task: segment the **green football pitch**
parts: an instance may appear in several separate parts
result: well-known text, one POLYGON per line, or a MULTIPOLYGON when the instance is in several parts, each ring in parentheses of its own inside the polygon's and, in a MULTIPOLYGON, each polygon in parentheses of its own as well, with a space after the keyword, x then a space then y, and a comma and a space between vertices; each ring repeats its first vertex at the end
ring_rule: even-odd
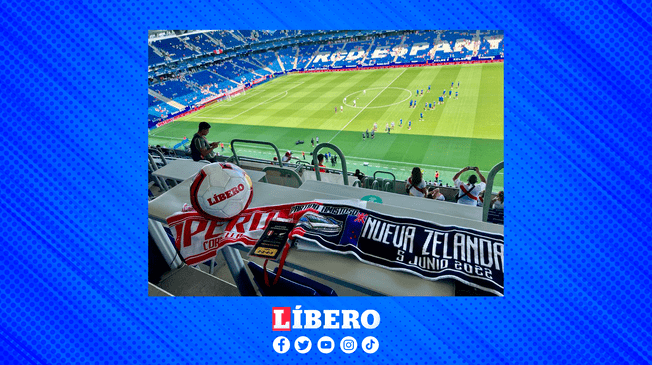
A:
MULTIPOLYGON (((283 154, 287 150, 293 151, 293 156, 301 158, 304 150, 308 162, 311 158, 311 138, 319 137, 320 143, 329 142, 339 147, 345 155, 349 172, 359 169, 369 176, 379 170, 392 172, 400 181, 406 179, 415 165, 424 171, 425 180, 434 180, 435 171, 439 171, 441 180, 452 185, 452 176, 464 166, 478 166, 485 177, 493 166, 504 159, 503 121, 504 117, 503 63, 403 68, 299 74, 292 74, 276 78, 227 101, 219 102, 151 131, 149 135, 149 144, 171 147, 197 132, 198 122, 205 121, 211 124, 208 141, 223 141, 226 150, 217 150, 220 154, 231 155, 228 145, 232 139, 245 139, 273 142, 283 154), (436 102, 445 89, 445 103, 424 111, 424 103, 436 102), (372 129, 375 122, 378 126, 374 139, 363 139, 362 132, 372 129), (388 134, 385 130, 386 123, 395 122, 395 128, 388 134), (417 100, 417 108, 409 108, 409 100, 417 100), (452 98, 448 96, 453 81, 452 98), (294 144, 301 139, 303 144, 294 144)), ((236 146, 237 155, 268 159, 275 157, 272 148, 243 144, 236 146)), ((495 188, 503 189, 503 171, 496 176, 495 188)), ((330 151, 323 148, 320 153, 330 151)), ((341 168, 339 159, 336 167, 341 168)))

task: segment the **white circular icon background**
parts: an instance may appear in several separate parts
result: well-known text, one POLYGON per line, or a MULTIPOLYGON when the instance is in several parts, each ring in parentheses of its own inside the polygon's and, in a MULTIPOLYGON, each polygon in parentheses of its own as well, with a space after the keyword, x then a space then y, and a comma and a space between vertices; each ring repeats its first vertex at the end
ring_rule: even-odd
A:
POLYGON ((378 340, 374 337, 373 336, 369 336, 365 338, 364 338, 362 342, 361 341, 361 346, 364 352, 371 354, 375 353, 378 349, 379 348, 379 344, 378 340))
POLYGON ((282 336, 278 336, 273 342, 273 348, 277 353, 282 354, 288 352, 291 347, 291 343, 286 337, 282 336))
POLYGON ((317 347, 319 351, 325 354, 331 353, 334 349, 334 345, 335 347, 334 341, 331 337, 327 336, 324 336, 319 339, 317 343, 317 347))
POLYGON ((350 336, 347 336, 342 339, 340 343, 340 347, 343 352, 349 354, 354 353, 357 348, 357 344, 356 339, 350 336))
POLYGON ((312 346, 311 342, 309 338, 305 336, 300 336, 295 340, 294 345, 296 351, 302 354, 304 354, 310 351, 312 346))

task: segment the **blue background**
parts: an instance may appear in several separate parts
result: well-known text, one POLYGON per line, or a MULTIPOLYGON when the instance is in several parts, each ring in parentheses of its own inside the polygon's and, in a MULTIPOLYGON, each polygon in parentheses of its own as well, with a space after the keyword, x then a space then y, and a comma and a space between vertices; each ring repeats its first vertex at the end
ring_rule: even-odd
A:
POLYGON ((634 1, 498 2, 348 1, 344 6, 332 1, 293 1, 277 5, 259 1, 182 2, 147 1, 133 2, 4 2, 0 10, 0 101, 3 110, 0 185, 2 191, 0 244, 0 355, 5 363, 268 363, 321 362, 390 364, 401 363, 650 363, 650 203, 647 186, 650 180, 650 54, 652 10, 649 3, 634 1), (146 42, 148 29, 316 29, 504 29, 506 42, 505 82, 506 234, 506 289, 504 298, 337 298, 333 299, 243 298, 147 298, 146 203, 146 42), (303 334, 313 339, 313 350, 306 355, 273 353, 272 306, 299 306, 305 309, 376 309, 382 318, 376 330, 342 331, 297 331, 282 333, 292 340, 303 334), (381 343, 377 354, 335 352, 325 356, 315 350, 315 341, 326 333, 338 341, 348 334, 360 339, 373 334, 381 343))

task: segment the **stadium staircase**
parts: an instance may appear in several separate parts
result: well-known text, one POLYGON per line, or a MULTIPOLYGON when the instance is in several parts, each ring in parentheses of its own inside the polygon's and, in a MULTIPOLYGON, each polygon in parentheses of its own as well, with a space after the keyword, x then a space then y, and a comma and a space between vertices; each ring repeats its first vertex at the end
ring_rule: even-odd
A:
POLYGON ((165 59, 166 57, 165 53, 159 49, 151 43, 148 45, 153 49, 156 54, 165 59))
POLYGON ((207 32, 203 34, 213 42, 218 45, 222 48, 225 48, 225 46, 221 40, 221 39, 213 37, 208 33, 210 32, 207 32))
POLYGON ((295 59, 293 65, 293 67, 296 71, 297 64, 299 57, 300 48, 298 46, 297 49, 295 56, 295 59))
POLYGON ((173 100, 168 98, 157 92, 151 89, 148 89, 148 94, 159 99, 164 102, 180 110, 182 110, 186 108, 187 107, 173 100))
POLYGON ((249 43, 239 30, 236 30, 232 32, 233 36, 237 39, 245 44, 247 44, 249 43))
POLYGON ((211 70, 211 72, 212 72, 221 78, 228 81, 233 83, 239 86, 242 86, 243 84, 242 82, 238 82, 231 79, 218 73, 214 70, 211 70))
POLYGON ((281 62, 280 57, 276 51, 274 51, 274 53, 276 57, 276 61, 278 62, 283 73, 287 72, 286 71, 284 67, 283 62, 281 62))
POLYGON ((275 71, 274 71, 265 65, 263 64, 258 60, 250 56, 249 61, 245 61, 257 68, 261 68, 266 71, 271 73, 272 75, 275 74, 275 71), (255 65, 254 63, 255 61, 255 65))
MULTIPOLYGON (((394 47, 399 49, 402 47, 403 47, 406 37, 405 34, 404 36, 402 36, 401 42, 398 46, 394 47)), ((392 62, 395 63, 400 54, 400 52, 396 52, 396 56, 393 58, 392 62)))
MULTIPOLYGON (((262 77, 263 76, 257 73, 253 70, 249 70, 242 67, 233 62, 231 62, 235 68, 236 68, 240 69, 244 71, 244 73, 249 73, 258 76, 258 77, 262 77)), ((241 60, 243 62, 247 62, 242 60, 241 60)))
MULTIPOLYGON (((341 48, 337 48, 334 53, 340 53, 340 56, 342 56, 341 51, 342 53, 345 49, 348 42, 344 42, 344 43, 341 48)), ((335 57, 333 62, 329 65, 329 67, 333 67, 337 62, 342 61, 335 57)), ((346 57, 348 53, 346 54, 344 54, 344 58, 342 59, 343 61, 346 57)))
MULTIPOLYGON (((304 67, 304 70, 307 70, 312 62, 315 58, 315 55, 319 53, 321 50, 323 46, 323 44, 321 44, 311 57, 309 61, 308 61, 304 67)), ((295 66, 296 68, 296 65, 295 66)))
POLYGON ((365 64, 365 59, 366 61, 367 56, 371 54, 371 51, 375 43, 376 38, 373 38, 368 49, 366 50, 362 60, 360 62, 361 64, 365 64))

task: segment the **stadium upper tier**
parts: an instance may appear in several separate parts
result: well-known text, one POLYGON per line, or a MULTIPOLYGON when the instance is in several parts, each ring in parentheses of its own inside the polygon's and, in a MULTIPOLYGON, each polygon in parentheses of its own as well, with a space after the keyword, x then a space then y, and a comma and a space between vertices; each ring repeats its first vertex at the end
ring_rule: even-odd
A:
MULTIPOLYGON (((353 31, 239 30, 223 30, 219 31, 197 31, 149 41, 149 66, 166 67, 169 63, 186 62, 195 65, 233 57, 239 58, 250 53, 260 53, 277 52, 285 69, 293 70, 296 62, 296 70, 317 69, 331 66, 336 68, 356 66, 385 65, 392 62, 399 64, 426 62, 430 60, 440 60, 448 58, 460 58, 476 56, 481 48, 483 56, 495 56, 503 53, 502 39, 503 31, 498 30, 476 31, 467 30, 453 31, 353 31), (353 51, 361 51, 355 47, 361 47, 364 51, 363 64, 353 51), (318 60, 311 60, 312 56, 318 56, 318 60), (201 62, 193 61, 200 56, 201 62), (318 48, 320 53, 313 54, 318 48)), ((270 66, 266 59, 272 56, 264 56, 266 60, 262 64, 277 72, 282 67, 270 66)))
MULTIPOLYGON (((219 97, 232 90, 250 86, 276 74, 299 71, 426 63, 464 60, 502 56, 504 52, 503 30, 474 31, 467 30, 451 31, 308 31, 286 30, 281 31, 263 30, 222 30, 218 31, 194 31, 150 41, 148 51, 150 70, 150 89, 187 107, 211 97, 219 97)), ((178 108, 168 108, 166 99, 160 100, 150 97, 148 105, 152 115, 157 116, 175 112, 178 108)))

